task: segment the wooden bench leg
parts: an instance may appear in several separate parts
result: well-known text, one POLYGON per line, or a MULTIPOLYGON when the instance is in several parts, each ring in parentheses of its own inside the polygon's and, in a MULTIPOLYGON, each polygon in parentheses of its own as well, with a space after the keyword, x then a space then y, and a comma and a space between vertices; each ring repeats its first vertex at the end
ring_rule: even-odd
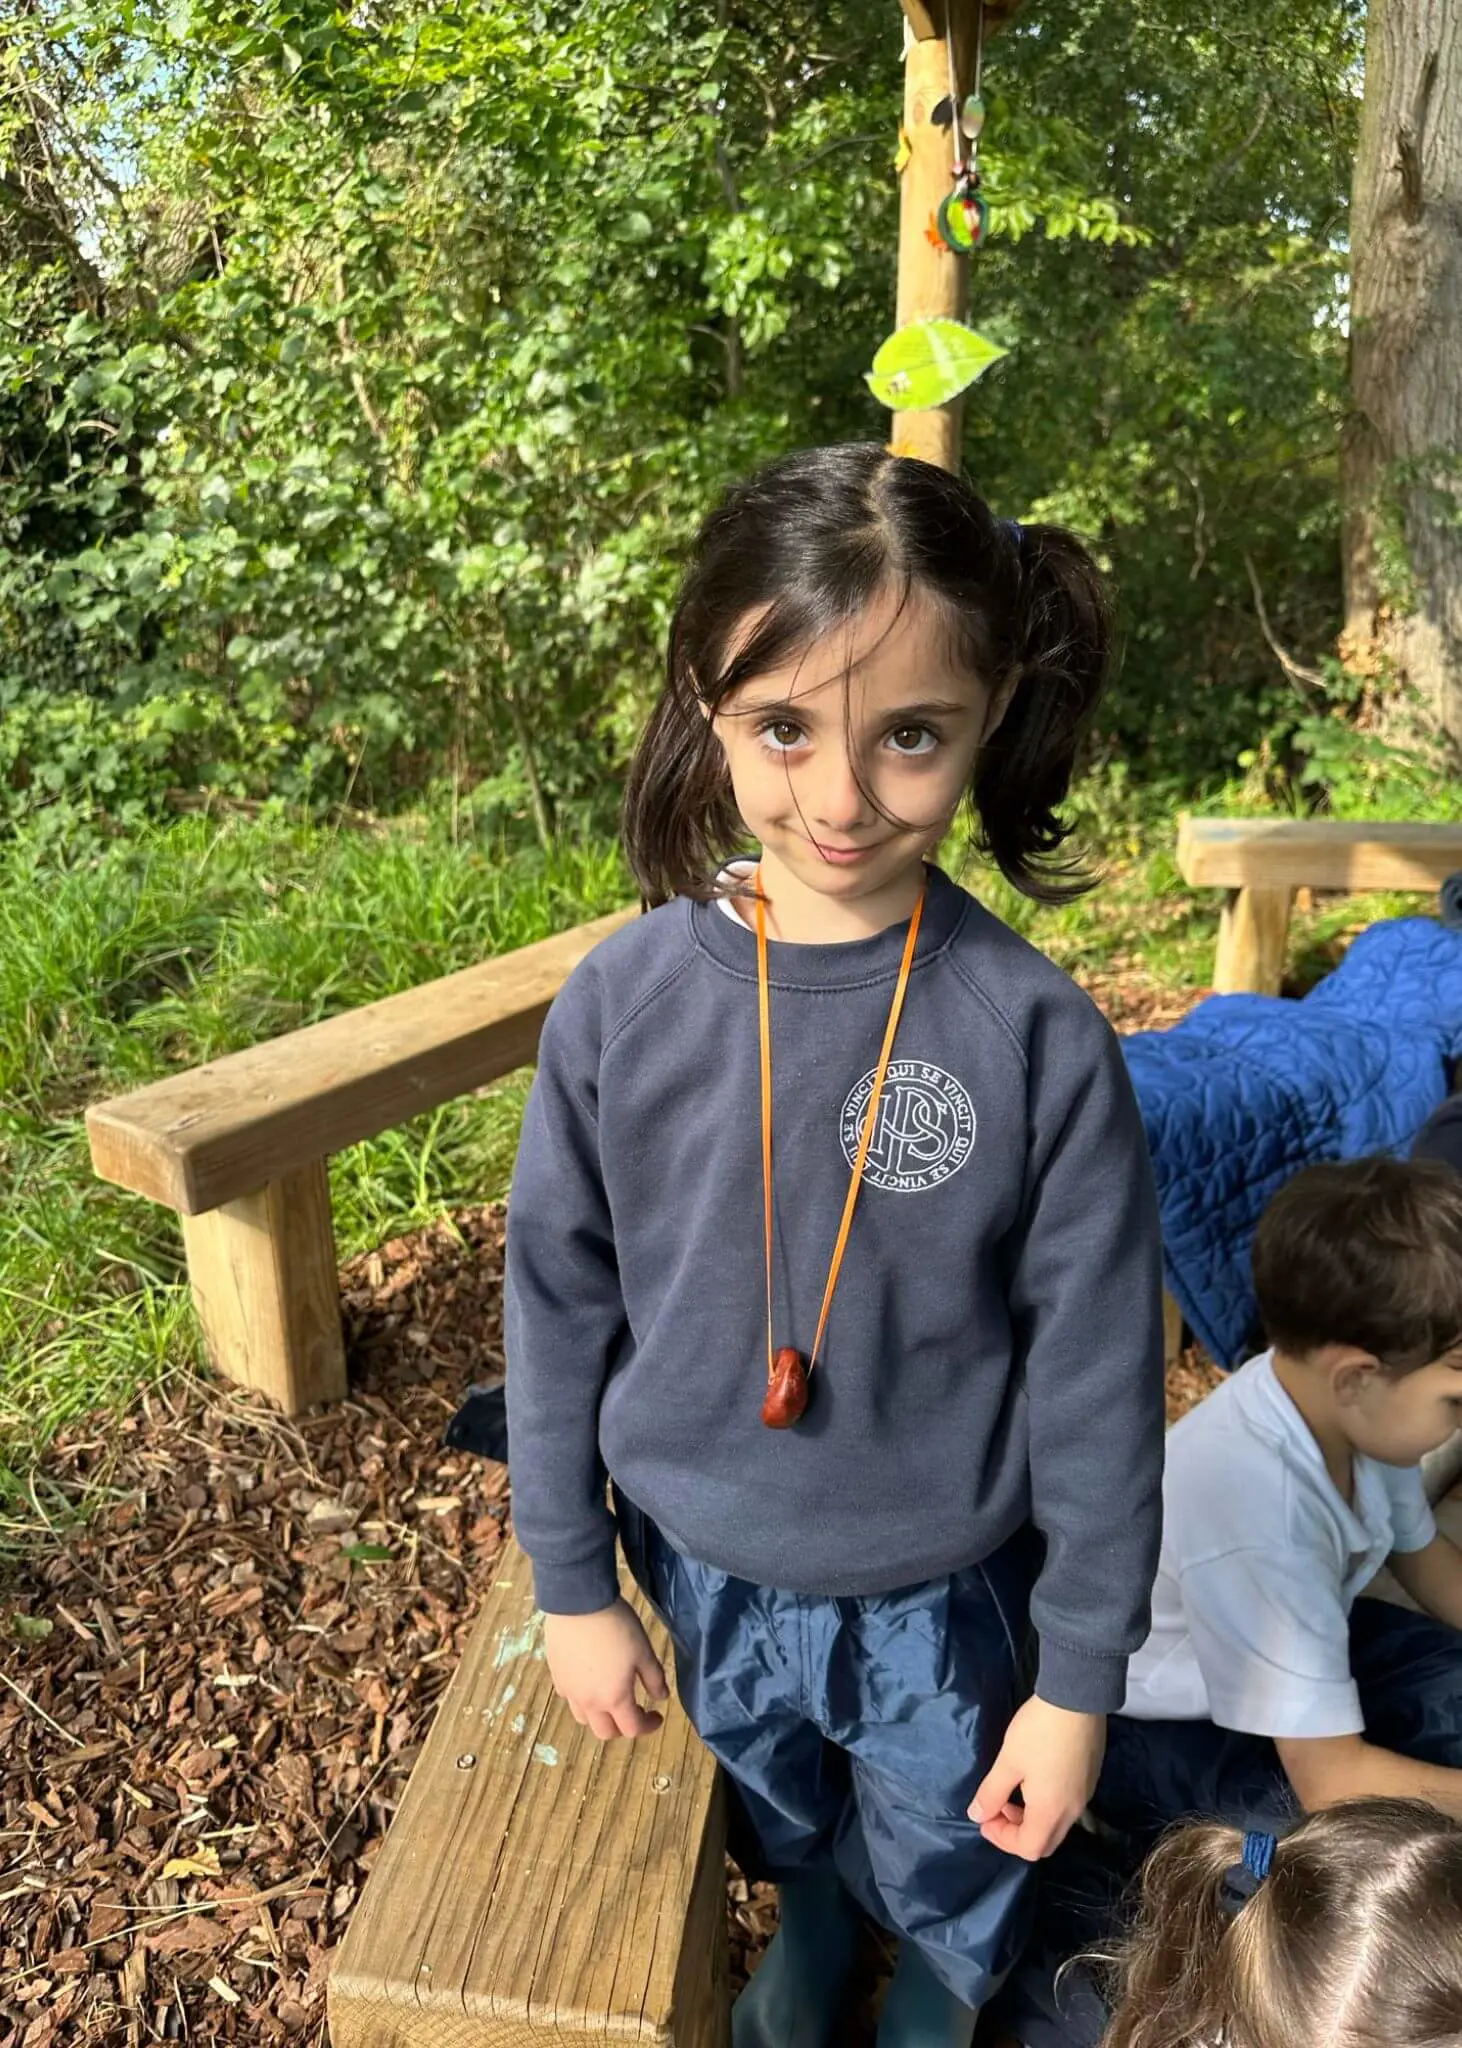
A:
POLYGON ((1230 893, 1222 911, 1213 986, 1217 993, 1250 992, 1271 995, 1279 994, 1285 961, 1292 894, 1288 888, 1244 887, 1230 893))
POLYGON ((1174 1298, 1164 1289, 1163 1303, 1164 1363, 1169 1369, 1180 1360, 1182 1355, 1184 1326, 1182 1312, 1174 1298))
POLYGON ((212 1211, 181 1218, 193 1298, 212 1362, 223 1376, 266 1393, 291 1415, 315 1403, 343 1399, 347 1384, 326 1163, 322 1159, 212 1211))

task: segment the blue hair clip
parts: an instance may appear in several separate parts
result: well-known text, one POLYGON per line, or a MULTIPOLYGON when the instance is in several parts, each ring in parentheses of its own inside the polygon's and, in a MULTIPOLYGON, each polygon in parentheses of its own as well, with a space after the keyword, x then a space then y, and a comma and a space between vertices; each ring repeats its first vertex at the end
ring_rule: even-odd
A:
POLYGON ((1226 1872, 1221 1889, 1222 1901, 1231 1916, 1241 1909, 1270 1874, 1277 1846, 1277 1838, 1271 1833, 1250 1830, 1244 1836, 1241 1860, 1226 1872))

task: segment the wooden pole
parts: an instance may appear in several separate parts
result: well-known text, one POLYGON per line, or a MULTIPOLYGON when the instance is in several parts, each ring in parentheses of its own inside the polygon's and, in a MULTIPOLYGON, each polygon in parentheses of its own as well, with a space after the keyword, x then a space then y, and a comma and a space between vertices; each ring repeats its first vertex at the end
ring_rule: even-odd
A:
MULTIPOLYGON (((930 220, 952 187, 953 130, 933 125, 932 112, 949 93, 949 56, 946 41, 946 7, 953 27, 956 76, 961 94, 971 90, 977 0, 901 0, 911 40, 905 54, 903 126, 911 152, 901 174, 895 327, 934 315, 963 320, 968 306, 969 258, 929 240, 930 220)), ((894 453, 916 457, 953 471, 958 468, 964 409, 962 394, 936 409, 893 413, 890 447, 894 453)))

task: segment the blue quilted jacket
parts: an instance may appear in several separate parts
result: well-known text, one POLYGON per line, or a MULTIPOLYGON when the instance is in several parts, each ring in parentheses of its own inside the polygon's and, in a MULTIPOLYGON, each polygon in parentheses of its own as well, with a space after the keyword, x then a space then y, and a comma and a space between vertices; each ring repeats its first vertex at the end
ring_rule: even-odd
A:
POLYGON ((1384 1151, 1403 1153, 1448 1089, 1450 1064, 1462 1054, 1462 932, 1420 916, 1377 924, 1355 939, 1338 968, 1301 1001, 1250 995, 1212 996, 1172 1029, 1135 1034, 1123 1041, 1157 1174, 1167 1283, 1195 1334, 1219 1363, 1232 1367, 1258 1339, 1249 1263, 1252 1234, 1265 1203, 1284 1181, 1306 1164, 1384 1151))

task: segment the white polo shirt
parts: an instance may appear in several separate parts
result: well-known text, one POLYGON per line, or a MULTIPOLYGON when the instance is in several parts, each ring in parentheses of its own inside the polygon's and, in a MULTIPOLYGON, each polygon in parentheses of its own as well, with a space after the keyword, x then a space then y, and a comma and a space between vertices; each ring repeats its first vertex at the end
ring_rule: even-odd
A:
POLYGON ((1396 1468, 1359 1455, 1354 1458, 1354 1502, 1346 1503, 1329 1476, 1319 1446, 1274 1372, 1272 1354, 1264 1353, 1235 1372, 1169 1432, 1164 1479, 1164 1531, 1150 1638, 1131 1661, 1125 1714, 1140 1719, 1209 1719, 1223 1728, 1273 1737, 1314 1738, 1362 1733, 1364 1722, 1349 1660, 1349 1617, 1354 1601, 1395 1552, 1420 1551, 1437 1533, 1418 1467, 1396 1468))

